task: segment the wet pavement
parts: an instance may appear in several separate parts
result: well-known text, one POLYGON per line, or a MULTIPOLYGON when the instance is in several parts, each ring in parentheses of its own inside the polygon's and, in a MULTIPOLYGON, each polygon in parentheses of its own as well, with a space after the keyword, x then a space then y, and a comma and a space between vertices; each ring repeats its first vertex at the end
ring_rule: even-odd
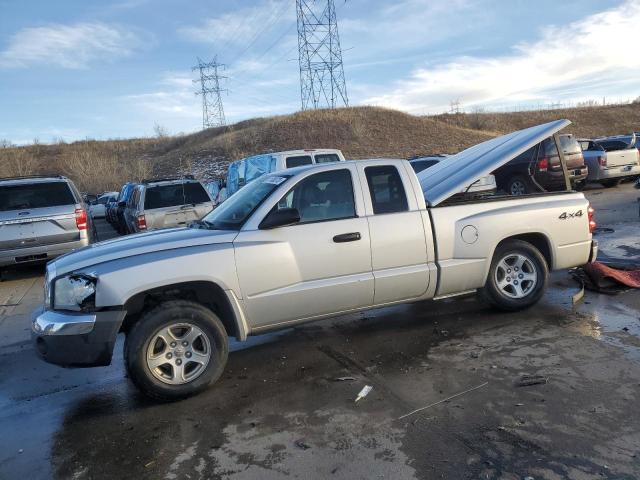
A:
MULTIPOLYGON (((0 478, 59 479, 134 478, 138 479, 279 478, 374 478, 615 479, 640 478, 640 419, 637 409, 640 386, 640 291, 612 297, 587 292, 583 302, 573 307, 571 297, 578 289, 565 271, 554 273, 543 301, 527 311, 514 314, 497 313, 471 297, 390 307, 314 323, 275 334, 251 338, 250 344, 233 344, 226 373, 216 385, 197 397, 171 404, 155 404, 142 397, 125 377, 119 340, 112 366, 97 369, 66 370, 40 362, 27 342, 29 310, 40 301, 41 269, 10 272, 0 288, 0 312, 0 478), (545 384, 517 386, 522 375, 541 375, 549 380, 545 384), (356 404, 353 400, 365 385, 373 386, 372 393, 356 404), (431 407, 400 420, 407 412, 436 403, 431 407), (437 402, 476 387, 480 387, 442 403, 437 402)), ((605 189, 586 192, 600 203, 598 221, 615 231, 599 234, 605 255, 639 258, 623 246, 638 241, 638 212, 626 206, 640 194, 624 185, 612 195, 605 189)))

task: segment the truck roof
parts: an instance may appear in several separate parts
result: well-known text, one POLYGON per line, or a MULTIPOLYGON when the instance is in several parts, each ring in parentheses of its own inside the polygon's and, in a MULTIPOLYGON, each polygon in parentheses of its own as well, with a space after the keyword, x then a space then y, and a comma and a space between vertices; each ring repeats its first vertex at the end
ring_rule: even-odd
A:
POLYGON ((6 184, 10 185, 21 184, 44 183, 53 182, 69 182, 68 178, 61 175, 33 175, 29 176, 21 176, 0 178, 0 184, 6 184))

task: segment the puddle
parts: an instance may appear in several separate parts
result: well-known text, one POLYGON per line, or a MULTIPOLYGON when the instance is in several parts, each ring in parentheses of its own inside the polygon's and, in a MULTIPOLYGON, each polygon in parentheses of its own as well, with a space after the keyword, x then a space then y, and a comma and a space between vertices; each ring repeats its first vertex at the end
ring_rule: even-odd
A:
POLYGON ((569 310, 564 317, 567 328, 582 335, 591 337, 622 349, 634 360, 640 361, 640 297, 639 292, 633 290, 619 295, 608 295, 587 291, 582 301, 573 307, 571 298, 579 289, 577 283, 573 282, 568 276, 564 277, 560 273, 551 278, 549 290, 545 296, 546 303, 561 306, 569 310))

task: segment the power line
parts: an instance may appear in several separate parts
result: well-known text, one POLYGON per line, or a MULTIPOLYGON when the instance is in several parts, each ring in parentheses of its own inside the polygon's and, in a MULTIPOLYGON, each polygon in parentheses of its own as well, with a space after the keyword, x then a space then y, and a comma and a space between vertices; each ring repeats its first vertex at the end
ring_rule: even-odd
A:
POLYGON ((264 26, 259 30, 256 33, 252 38, 246 47, 238 54, 235 57, 231 63, 235 63, 255 44, 259 37, 280 20, 286 12, 290 4, 290 0, 283 1, 281 10, 275 15, 275 8, 269 17, 270 21, 265 22, 264 26))
POLYGON ((334 108, 340 104, 348 107, 348 98, 344 73, 334 0, 296 0, 301 100, 303 110, 311 108, 334 108), (324 5, 321 11, 316 5, 324 5))
POLYGON ((224 65, 217 62, 217 56, 211 62, 203 62, 198 56, 198 65, 192 67, 192 71, 199 71, 200 78, 192 81, 195 83, 200 83, 200 90, 194 93, 202 96, 202 113, 203 129, 225 125, 226 123, 221 96, 220 93, 226 90, 220 88, 219 80, 227 77, 219 75, 218 68, 224 69, 224 65))

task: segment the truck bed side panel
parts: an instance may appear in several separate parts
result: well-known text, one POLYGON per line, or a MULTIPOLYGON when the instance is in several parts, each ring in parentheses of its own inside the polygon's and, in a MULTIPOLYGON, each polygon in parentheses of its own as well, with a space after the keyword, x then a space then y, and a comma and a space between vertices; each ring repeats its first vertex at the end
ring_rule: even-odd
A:
POLYGON ((443 295, 483 287, 494 251, 500 242, 510 237, 525 234, 542 234, 546 240, 550 254, 550 269, 566 268, 583 264, 588 261, 591 243, 591 235, 588 230, 588 202, 581 193, 560 194, 443 206, 430 209, 434 224, 436 247, 440 272, 440 281, 436 295, 443 295))

